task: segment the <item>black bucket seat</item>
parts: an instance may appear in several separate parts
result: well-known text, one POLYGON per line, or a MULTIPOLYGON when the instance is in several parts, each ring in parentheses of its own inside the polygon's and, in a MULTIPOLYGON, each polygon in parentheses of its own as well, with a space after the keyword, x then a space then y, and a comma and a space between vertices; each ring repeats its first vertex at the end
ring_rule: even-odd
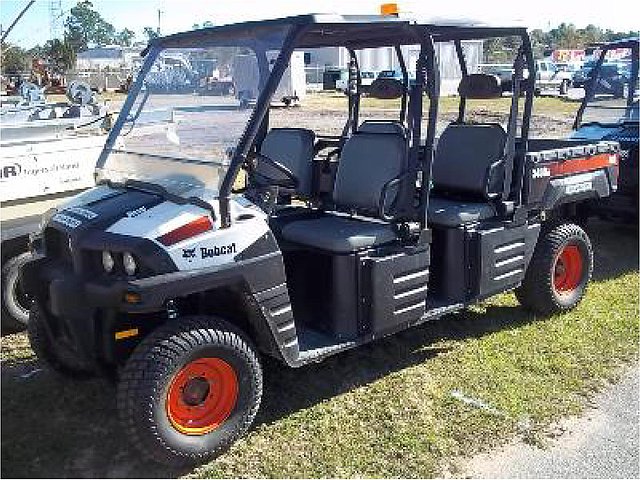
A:
MULTIPOLYGON (((312 130, 300 128, 272 128, 266 135, 262 142, 259 153, 279 163, 288 169, 295 177, 298 183, 295 189, 280 189, 284 193, 288 193, 306 199, 312 198, 315 194, 313 174, 313 162, 315 154, 315 134, 312 130)), ((258 157, 255 171, 267 178, 287 180, 284 175, 268 163, 263 161, 258 157)))

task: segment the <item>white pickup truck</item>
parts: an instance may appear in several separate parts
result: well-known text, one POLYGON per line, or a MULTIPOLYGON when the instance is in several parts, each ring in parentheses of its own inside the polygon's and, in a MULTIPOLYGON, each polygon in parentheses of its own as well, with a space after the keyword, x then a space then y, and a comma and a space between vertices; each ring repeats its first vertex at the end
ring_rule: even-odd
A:
POLYGON ((550 91, 562 95, 566 95, 569 89, 572 85, 572 80, 573 72, 568 69, 560 68, 557 64, 550 60, 536 60, 536 67, 535 93, 539 95, 544 91, 550 91))

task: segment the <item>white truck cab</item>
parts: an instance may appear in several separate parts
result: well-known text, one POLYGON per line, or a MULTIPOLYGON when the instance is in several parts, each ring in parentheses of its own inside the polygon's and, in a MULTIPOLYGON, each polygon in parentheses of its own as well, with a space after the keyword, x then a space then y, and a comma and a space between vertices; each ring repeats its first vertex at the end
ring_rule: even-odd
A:
POLYGON ((571 71, 559 68, 557 64, 548 59, 536 61, 536 66, 535 89, 536 94, 540 94, 544 91, 553 91, 553 92, 561 95, 565 95, 571 86, 571 81, 573 73, 571 71))

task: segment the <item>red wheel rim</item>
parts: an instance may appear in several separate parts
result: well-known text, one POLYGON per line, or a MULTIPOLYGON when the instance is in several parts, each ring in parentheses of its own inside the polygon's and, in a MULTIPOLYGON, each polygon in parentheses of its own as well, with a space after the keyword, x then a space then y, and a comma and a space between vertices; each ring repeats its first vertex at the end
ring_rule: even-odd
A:
POLYGON ((583 271, 583 259, 578 245, 566 245, 561 251, 556 259, 553 270, 553 280, 555 290, 561 294, 568 294, 577 289, 581 282, 583 271))
POLYGON ((187 364, 175 375, 170 384, 167 395, 167 413, 170 421, 174 428, 183 434, 192 435, 204 435, 219 427, 229 416, 236 404, 238 393, 238 383, 235 371, 228 363, 219 358, 201 358, 187 364))

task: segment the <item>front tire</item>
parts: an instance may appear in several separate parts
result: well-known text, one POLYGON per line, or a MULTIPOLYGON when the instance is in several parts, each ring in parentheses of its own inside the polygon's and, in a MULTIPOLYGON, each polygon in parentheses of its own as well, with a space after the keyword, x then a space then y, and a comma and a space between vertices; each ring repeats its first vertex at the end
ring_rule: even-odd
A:
POLYGON ((593 266, 593 249, 588 235, 580 226, 570 223, 564 223, 542 232, 527 270, 522 285, 515 290, 516 296, 523 306, 544 315, 564 312, 573 309, 581 300, 592 274, 593 266))
POLYGON ((191 316, 164 325, 144 339, 136 348, 124 368, 118 388, 118 411, 127 435, 142 453, 153 460, 173 467, 189 465, 207 460, 222 451, 248 430, 258 411, 262 394, 262 369, 256 351, 245 335, 228 323, 211 317, 191 316))
POLYGON ((62 334, 57 338, 52 338, 53 333, 50 326, 45 325, 46 319, 38 302, 34 302, 31 306, 27 331, 31 347, 38 359, 42 362, 50 369, 63 376, 78 379, 87 379, 95 374, 93 366, 79 357, 72 348, 67 345, 62 334))
POLYGON ((30 299, 26 293, 22 291, 20 281, 20 272, 22 267, 31 257, 31 252, 23 252, 15 255, 2 264, 2 328, 14 331, 21 331, 26 328, 29 318, 30 299))

